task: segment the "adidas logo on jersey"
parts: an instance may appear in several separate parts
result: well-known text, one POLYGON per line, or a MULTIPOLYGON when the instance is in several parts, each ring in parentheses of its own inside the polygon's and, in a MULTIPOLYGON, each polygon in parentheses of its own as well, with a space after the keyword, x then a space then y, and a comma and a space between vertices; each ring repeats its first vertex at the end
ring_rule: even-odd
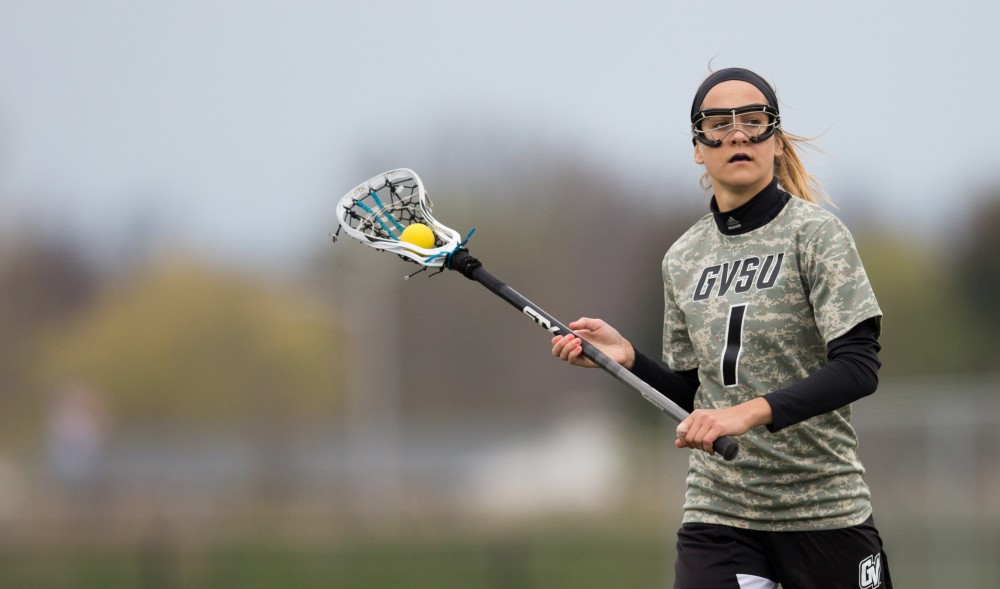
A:
POLYGON ((702 272, 693 296, 693 301, 702 301, 714 296, 723 296, 731 290, 736 293, 743 293, 755 288, 759 290, 771 288, 775 285, 784 257, 784 252, 774 254, 769 254, 762 259, 755 256, 715 265, 704 268, 702 272))

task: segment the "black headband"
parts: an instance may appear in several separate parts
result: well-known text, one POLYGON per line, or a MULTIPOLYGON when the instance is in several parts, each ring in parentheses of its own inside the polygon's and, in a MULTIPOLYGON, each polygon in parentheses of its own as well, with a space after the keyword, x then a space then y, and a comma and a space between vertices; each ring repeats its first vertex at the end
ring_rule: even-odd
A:
POLYGON ((762 92, 770 106, 778 112, 778 103, 776 95, 772 87, 761 77, 752 71, 741 68, 726 68, 713 73, 701 84, 694 98, 691 111, 691 118, 693 122, 702 105, 707 94, 712 88, 722 82, 735 80, 750 83, 762 92))

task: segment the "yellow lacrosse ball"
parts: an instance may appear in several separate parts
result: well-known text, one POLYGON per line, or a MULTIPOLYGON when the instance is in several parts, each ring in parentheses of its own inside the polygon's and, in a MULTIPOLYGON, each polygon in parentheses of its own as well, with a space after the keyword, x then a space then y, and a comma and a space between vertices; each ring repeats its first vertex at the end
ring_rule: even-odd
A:
POLYGON ((400 241, 409 243, 425 249, 430 249, 434 247, 435 243, 435 236, 431 228, 424 224, 420 223, 412 223, 403 230, 400 236, 400 241))

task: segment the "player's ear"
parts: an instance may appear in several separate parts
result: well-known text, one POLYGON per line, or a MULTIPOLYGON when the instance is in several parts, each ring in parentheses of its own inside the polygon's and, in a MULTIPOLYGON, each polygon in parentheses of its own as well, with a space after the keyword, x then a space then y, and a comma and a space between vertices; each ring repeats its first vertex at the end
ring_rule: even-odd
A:
POLYGON ((694 153, 693 155, 695 163, 700 165, 704 164, 704 159, 701 151, 702 147, 701 143, 696 143, 694 147, 694 153))

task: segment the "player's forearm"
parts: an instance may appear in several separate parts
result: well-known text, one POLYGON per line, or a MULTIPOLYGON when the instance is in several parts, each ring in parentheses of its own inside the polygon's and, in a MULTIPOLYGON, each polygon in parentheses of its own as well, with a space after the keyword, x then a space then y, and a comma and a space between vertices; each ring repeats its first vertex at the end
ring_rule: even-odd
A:
POLYGON ((633 350, 633 359, 632 366, 628 367, 630 371, 652 387, 665 395, 671 400, 687 411, 692 411, 694 407, 694 398, 699 386, 697 369, 679 372, 671 370, 652 360, 637 350, 633 350))
POLYGON ((744 419, 747 425, 746 430, 763 425, 770 425, 773 420, 773 414, 771 405, 763 396, 744 403, 740 407, 744 414, 744 419))

